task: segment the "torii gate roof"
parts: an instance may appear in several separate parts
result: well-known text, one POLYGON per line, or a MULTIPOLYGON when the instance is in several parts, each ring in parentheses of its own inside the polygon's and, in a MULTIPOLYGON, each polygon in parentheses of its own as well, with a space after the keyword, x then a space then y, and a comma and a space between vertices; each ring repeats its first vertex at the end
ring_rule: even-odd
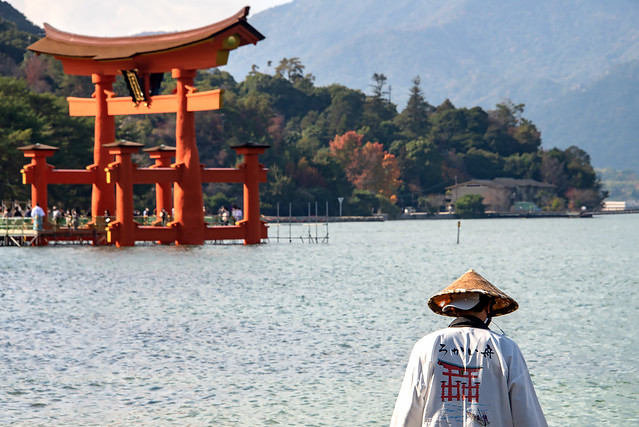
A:
POLYGON ((233 16, 219 22, 201 28, 179 32, 142 36, 116 37, 97 37, 80 35, 64 32, 44 23, 45 37, 30 45, 28 49, 39 54, 50 54, 62 61, 66 74, 90 75, 94 73, 113 75, 118 74, 120 70, 138 69, 150 73, 169 72, 172 68, 193 69, 201 69, 224 65, 228 56, 228 52, 236 47, 263 40, 264 36, 246 21, 250 8, 247 6, 233 16))

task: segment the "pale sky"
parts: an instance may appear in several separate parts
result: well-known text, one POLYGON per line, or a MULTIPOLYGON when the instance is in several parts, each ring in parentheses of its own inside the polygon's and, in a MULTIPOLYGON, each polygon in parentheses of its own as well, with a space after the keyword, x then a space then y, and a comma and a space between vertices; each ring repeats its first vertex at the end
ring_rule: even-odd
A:
POLYGON ((261 11, 293 0, 5 0, 25 15, 34 24, 42 27, 45 22, 63 31, 85 35, 102 36, 106 37, 132 35, 147 32, 163 31, 167 32, 187 30, 200 27, 217 22, 235 14, 245 6, 250 6, 249 23, 252 16, 261 11))

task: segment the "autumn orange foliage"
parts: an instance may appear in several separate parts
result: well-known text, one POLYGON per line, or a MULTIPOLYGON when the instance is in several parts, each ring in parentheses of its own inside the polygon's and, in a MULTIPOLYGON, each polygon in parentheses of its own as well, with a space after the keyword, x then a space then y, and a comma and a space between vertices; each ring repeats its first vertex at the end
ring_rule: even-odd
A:
POLYGON ((348 179, 357 189, 370 191, 377 194, 381 194, 392 200, 396 199, 395 194, 401 183, 399 179, 400 171, 396 157, 383 149, 383 145, 377 142, 367 142, 363 145, 363 136, 353 131, 341 135, 337 135, 329 144, 331 155, 344 167, 348 179))

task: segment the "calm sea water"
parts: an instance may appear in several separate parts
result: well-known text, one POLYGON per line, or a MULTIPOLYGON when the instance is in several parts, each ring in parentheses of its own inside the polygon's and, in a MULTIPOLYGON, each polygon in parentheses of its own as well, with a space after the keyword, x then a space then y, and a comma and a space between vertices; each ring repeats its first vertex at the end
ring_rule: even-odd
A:
POLYGON ((172 425, 236 425, 379 426, 388 424, 411 347, 421 336, 447 325, 448 320, 427 310, 426 299, 472 267, 521 303, 518 312, 496 319, 497 325, 518 342, 526 357, 541 404, 551 426, 639 425, 639 296, 639 215, 620 215, 582 219, 462 220, 460 242, 456 245, 457 221, 411 221, 329 224, 329 244, 274 242, 260 246, 210 245, 199 247, 148 246, 123 249, 92 247, 0 248, 0 424, 25 426, 172 425))

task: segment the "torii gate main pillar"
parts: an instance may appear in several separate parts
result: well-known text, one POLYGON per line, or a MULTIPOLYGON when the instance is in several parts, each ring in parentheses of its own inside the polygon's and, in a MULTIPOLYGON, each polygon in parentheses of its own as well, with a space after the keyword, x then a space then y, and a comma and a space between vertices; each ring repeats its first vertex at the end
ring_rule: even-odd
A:
POLYGON ((202 245, 204 241, 203 233, 204 223, 201 168, 196 142, 195 131, 195 114, 187 109, 187 94, 193 92, 193 80, 197 71, 192 70, 172 69, 172 75, 177 81, 176 150, 176 164, 181 170, 180 179, 175 183, 174 192, 174 223, 178 223, 179 231, 179 237, 176 243, 184 245, 202 245))
POLYGON ((95 85, 95 94, 96 110, 94 132, 94 164, 87 167, 90 170, 95 169, 95 179, 93 185, 91 209, 92 213, 92 222, 97 223, 103 216, 107 209, 111 214, 115 213, 115 198, 113 185, 107 183, 105 169, 108 165, 112 157, 109 153, 109 149, 103 146, 115 141, 115 117, 108 114, 107 99, 113 90, 113 83, 116 77, 112 75, 92 74, 92 81, 95 85))

